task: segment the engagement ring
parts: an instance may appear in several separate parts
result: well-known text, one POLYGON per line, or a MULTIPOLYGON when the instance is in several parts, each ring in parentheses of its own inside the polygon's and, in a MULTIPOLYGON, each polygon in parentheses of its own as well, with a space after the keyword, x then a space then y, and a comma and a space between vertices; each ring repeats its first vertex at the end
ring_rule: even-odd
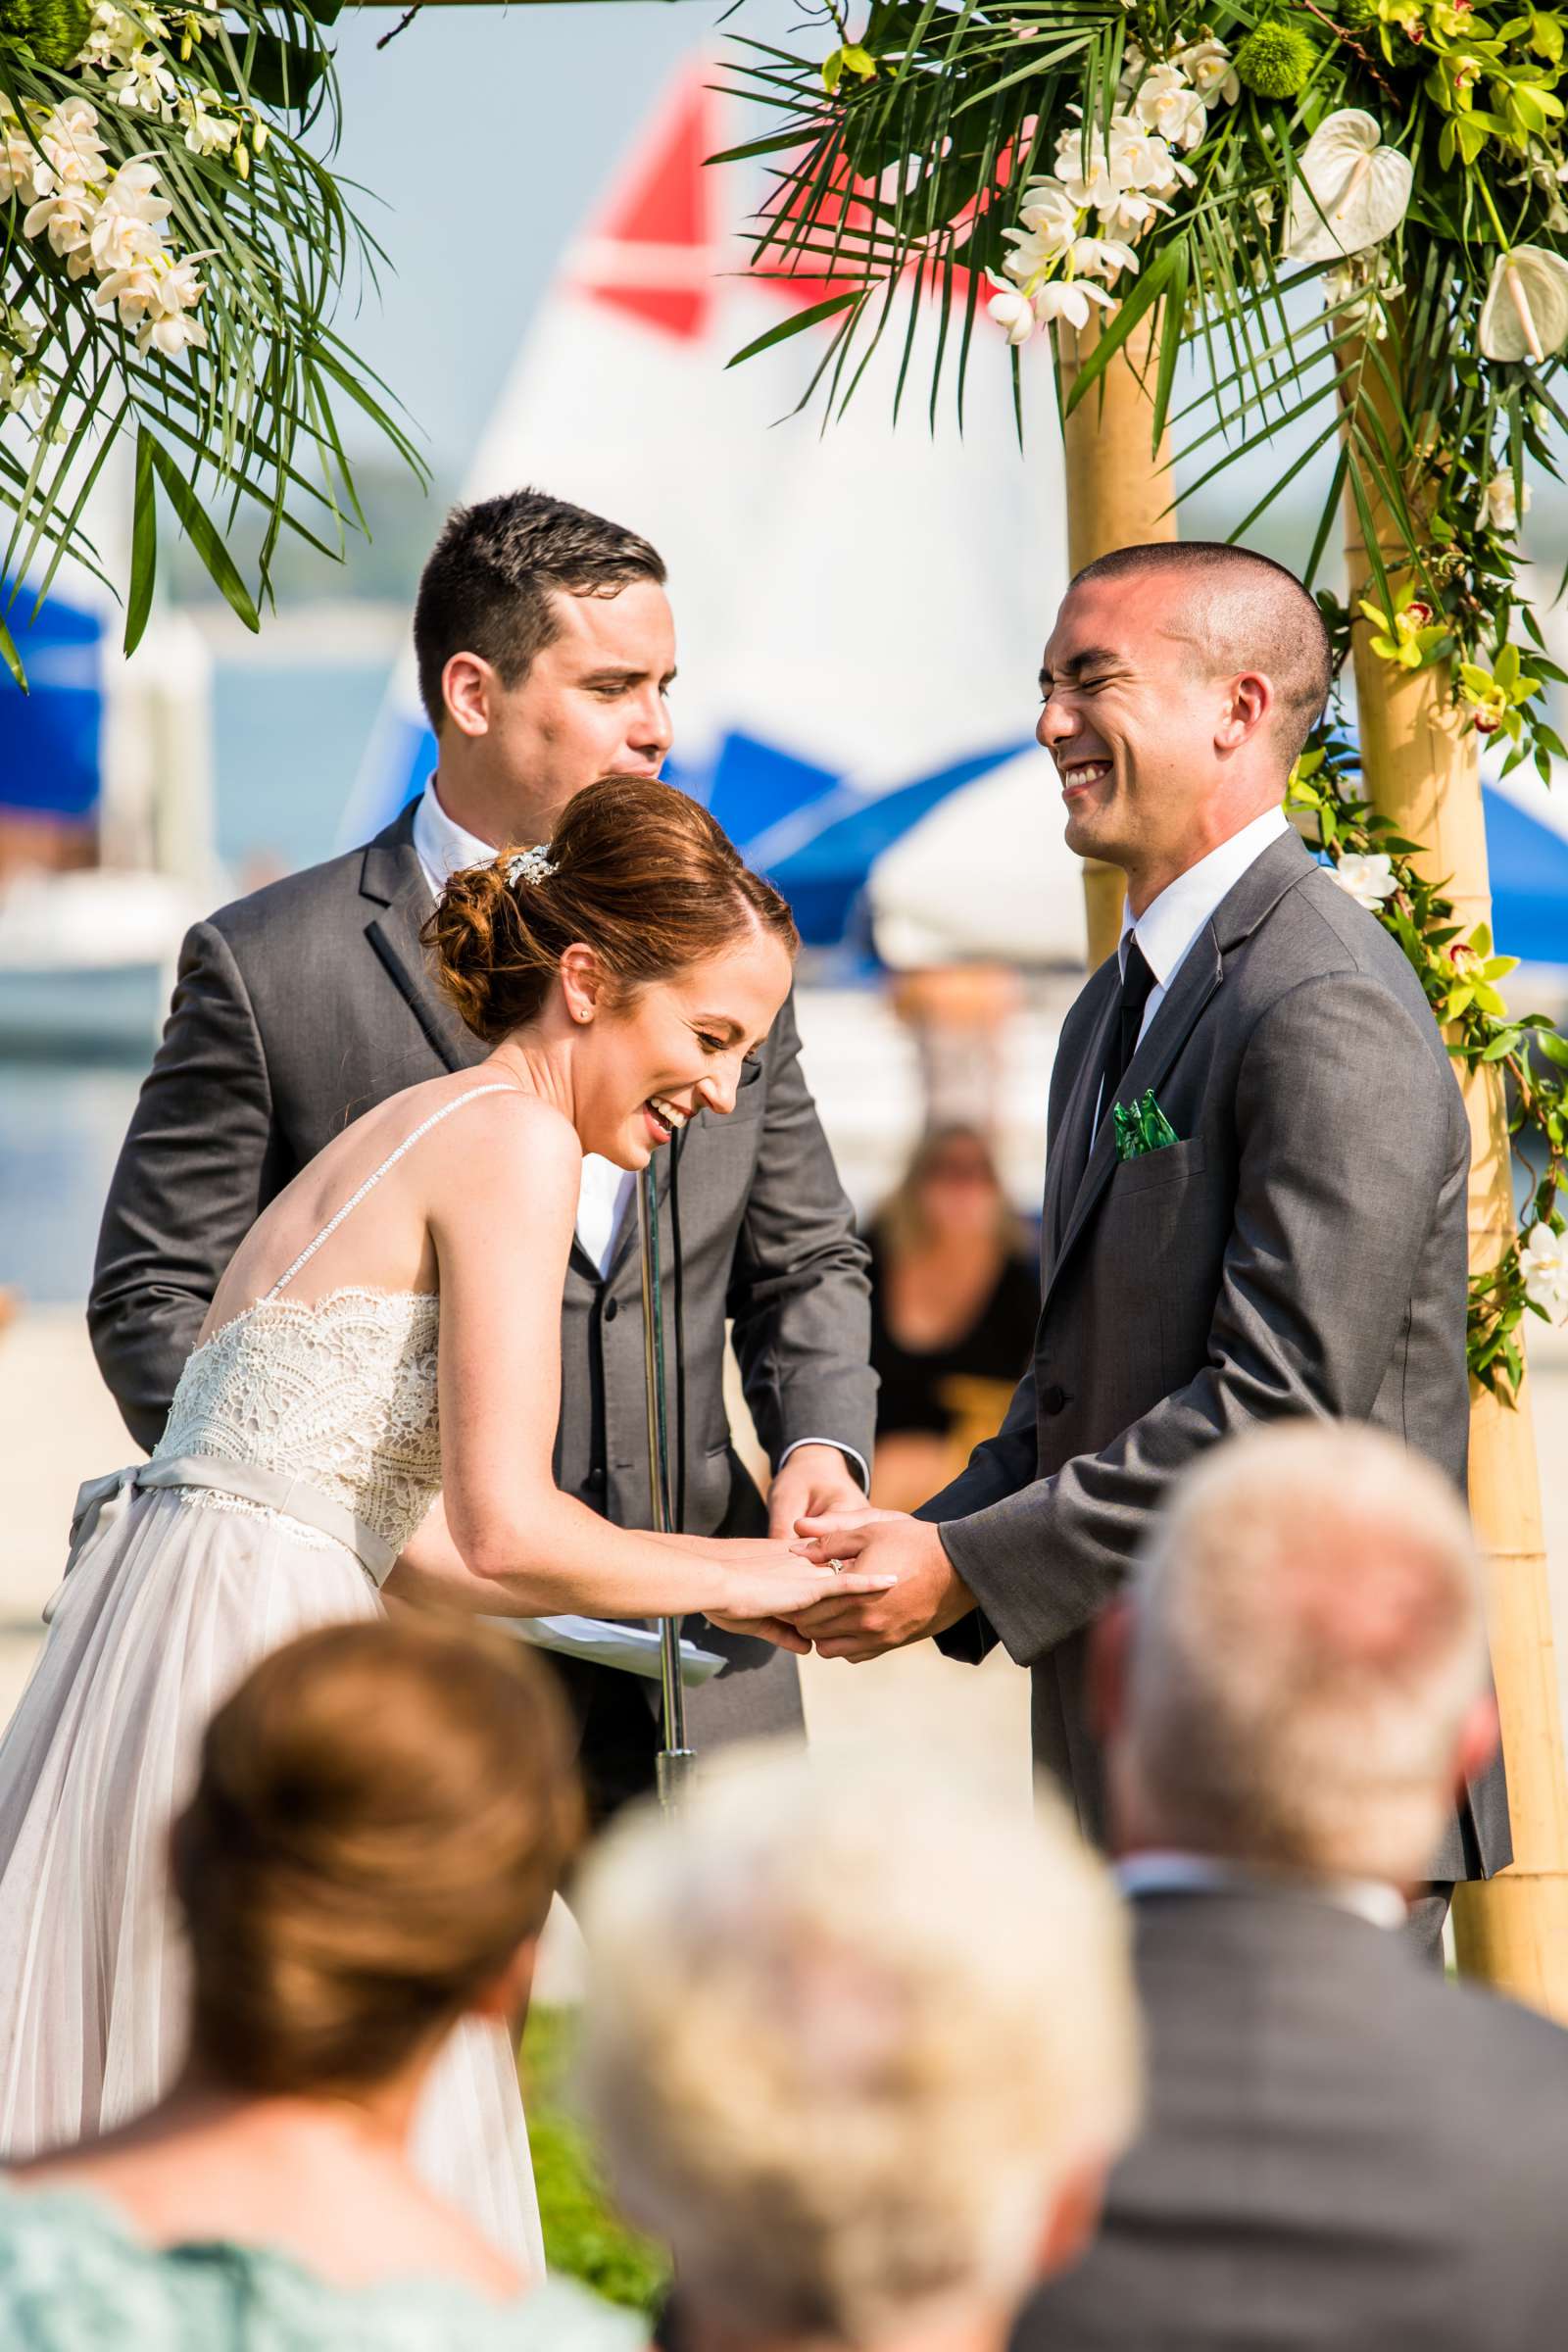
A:
POLYGON ((826 1563, 829 1570, 836 1575, 840 1575, 844 1572, 845 1564, 840 1558, 830 1558, 826 1563))

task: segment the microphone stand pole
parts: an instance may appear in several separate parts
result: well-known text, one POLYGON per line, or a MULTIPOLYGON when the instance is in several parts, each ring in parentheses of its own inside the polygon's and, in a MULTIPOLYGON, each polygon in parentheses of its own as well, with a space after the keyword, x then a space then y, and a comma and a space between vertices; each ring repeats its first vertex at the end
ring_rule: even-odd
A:
MULTIPOLYGON (((651 1482, 651 1523, 655 1533, 671 1533, 670 1482, 658 1206, 654 1162, 650 1161, 637 1178, 645 1361, 645 1380, 651 1482)), ((657 1760, 657 1786, 661 1803, 669 1814, 679 1809, 696 1761, 695 1751, 688 1745, 680 1650, 682 1619, 677 1616, 661 1619, 661 1651, 663 1743, 657 1760)))

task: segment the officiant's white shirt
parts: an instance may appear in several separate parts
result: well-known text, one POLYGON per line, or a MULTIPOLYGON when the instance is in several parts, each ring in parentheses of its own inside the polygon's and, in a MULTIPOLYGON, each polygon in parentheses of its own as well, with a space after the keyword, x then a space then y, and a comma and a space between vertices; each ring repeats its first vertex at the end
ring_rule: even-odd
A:
POLYGON ((1151 1026, 1179 968, 1224 898, 1268 846, 1291 827, 1282 808, 1274 808, 1255 818, 1170 883, 1136 920, 1125 906, 1117 959, 1125 977, 1127 937, 1135 936, 1155 982, 1148 998, 1140 1031, 1140 1042, 1151 1026))
MULTIPOLYGON (((439 897, 450 875, 468 866, 490 862, 497 850, 453 820, 438 799, 436 776, 431 777, 415 810, 412 842, 433 899, 439 897)), ((578 1242, 603 1278, 608 1272, 621 1219, 633 1196, 634 1175, 597 1154, 585 1153, 576 1225, 578 1242)), ((864 1492, 870 1490, 869 1466, 858 1450, 837 1439, 809 1437, 796 1440, 780 1456, 779 1469, 802 1445, 830 1446, 845 1456, 864 1492)))

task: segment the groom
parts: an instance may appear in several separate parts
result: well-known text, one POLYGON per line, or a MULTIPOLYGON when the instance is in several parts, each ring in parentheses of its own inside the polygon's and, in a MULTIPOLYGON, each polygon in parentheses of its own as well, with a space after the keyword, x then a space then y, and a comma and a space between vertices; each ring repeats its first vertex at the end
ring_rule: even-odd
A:
MULTIPOLYGON (((1069 847, 1122 868, 1128 900, 1118 954, 1093 975, 1065 1020, 1050 1091, 1042 1303, 1033 1357, 1001 1430, 915 1518, 860 1511, 805 1530, 901 1582, 873 1599, 823 1603, 799 1621, 823 1654, 860 1660, 930 1634, 956 1654, 976 1655, 998 1638, 1033 1674, 1034 1751, 1070 1788, 1086 1831, 1103 1835, 1101 1763, 1085 1708, 1085 1629, 1117 1589, 1176 1473, 1204 1446, 1252 1423, 1299 1415, 1373 1422, 1429 1455, 1459 1485, 1466 1474, 1467 1127, 1459 1093, 1423 991, 1395 940, 1309 857, 1281 812, 1287 777, 1331 687, 1329 641, 1315 604, 1289 571, 1243 549, 1193 543, 1128 548, 1092 564, 1073 580, 1045 652, 1038 735, 1059 771, 1069 847)), ((1431 1874, 1438 1885, 1413 1925, 1428 1941, 1440 1931, 1448 1881, 1490 1875, 1511 1858, 1501 1765, 1470 1787, 1431 1874)))
MULTIPOLYGON (((601 775, 657 775, 668 749, 675 638, 661 558, 633 532, 531 489, 454 511, 421 577, 414 629, 421 695, 439 745, 439 768, 423 795, 370 844, 223 908, 186 938, 169 1027, 139 1101, 110 1190, 88 1313, 98 1362, 134 1436, 152 1446, 226 1260, 258 1213, 347 1122, 399 1089, 484 1057, 428 972, 418 933, 448 874, 508 845, 546 841, 567 801, 601 775)), ((784 1535, 799 1516, 843 1508, 862 1498, 874 1418, 865 1258, 803 1073, 793 1008, 787 1004, 730 1116, 703 1112, 657 1157, 662 1228, 685 1336, 684 1379, 675 1382, 673 1476, 690 1533, 784 1535), (775 1471, 766 1509, 730 1444, 721 1385, 727 1317, 753 1419, 775 1471)), ((564 1300, 557 1477, 563 1490, 621 1525, 647 1526, 650 1496, 637 1229, 630 1175, 588 1158, 564 1300)), ((657 1686, 607 1666, 559 1660, 583 1727, 582 1767, 598 1813, 651 1786, 659 1738, 657 1686)), ((729 1665, 689 1698, 689 1725, 698 1743, 802 1729, 796 1661, 766 1642, 690 1622, 689 1631, 729 1665)))

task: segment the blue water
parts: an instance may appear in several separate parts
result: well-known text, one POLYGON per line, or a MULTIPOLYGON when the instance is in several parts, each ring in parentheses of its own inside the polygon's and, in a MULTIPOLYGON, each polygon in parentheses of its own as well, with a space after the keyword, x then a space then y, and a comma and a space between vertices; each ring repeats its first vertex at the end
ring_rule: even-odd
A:
MULTIPOLYGON (((389 675, 384 662, 344 667, 219 666, 214 681, 214 753, 217 783, 216 832, 219 857, 238 886, 317 861, 334 852, 339 821, 389 675)), ((80 1301, 88 1289, 103 1200, 142 1077, 142 1066, 95 1066, 44 1060, 0 1062, 0 1283, 37 1303, 80 1301)))

